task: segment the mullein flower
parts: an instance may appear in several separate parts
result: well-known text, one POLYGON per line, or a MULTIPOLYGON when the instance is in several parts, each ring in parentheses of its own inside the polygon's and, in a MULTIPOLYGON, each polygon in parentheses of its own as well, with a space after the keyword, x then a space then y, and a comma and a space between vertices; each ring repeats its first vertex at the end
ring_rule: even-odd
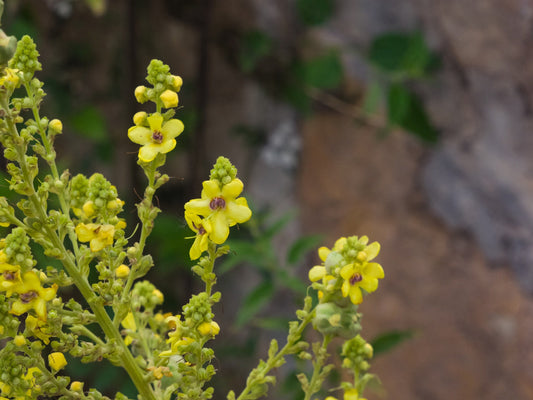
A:
POLYGON ((49 327, 46 322, 31 315, 27 315, 25 323, 26 331, 33 336, 41 340, 46 344, 49 344, 51 335, 49 332, 49 327))
POLYGON ((190 249, 189 253, 191 260, 195 260, 199 258, 203 252, 205 252, 208 248, 208 238, 212 231, 212 227, 209 220, 200 218, 198 215, 185 211, 185 217, 186 221, 191 230, 193 230, 196 234, 194 242, 190 249))
POLYGON ((21 315, 32 309, 34 309, 39 319, 46 321, 47 316, 46 305, 47 302, 55 298, 57 290, 57 285, 55 284, 51 287, 47 288, 43 288, 38 275, 32 271, 28 271, 22 277, 22 283, 14 288, 14 292, 18 293, 19 297, 11 306, 10 313, 17 315, 21 315))
POLYGON ((211 223, 212 230, 208 237, 216 244, 221 244, 225 242, 229 234, 229 227, 249 220, 252 214, 244 197, 238 198, 243 189, 243 184, 240 179, 236 178, 230 182, 220 187, 219 182, 215 180, 203 181, 203 188, 200 199, 193 199, 185 204, 185 211, 202 216, 211 223))
POLYGON ((378 286, 378 279, 384 278, 384 271, 380 264, 373 262, 368 262, 377 256, 381 247, 376 241, 367 246, 368 238, 364 236, 358 240, 356 237, 352 238, 356 243, 354 250, 348 243, 343 250, 343 255, 345 259, 350 259, 352 262, 342 267, 340 271, 340 275, 344 280, 341 288, 343 297, 349 297, 353 304, 360 304, 364 298, 361 289, 368 293, 374 292, 378 286))
POLYGON ((150 162, 160 153, 164 154, 170 152, 176 146, 176 142, 175 138, 181 134, 184 128, 183 123, 177 119, 172 119, 164 123, 164 118, 160 113, 155 113, 147 118, 149 127, 135 125, 128 130, 128 136, 133 142, 142 146, 139 150, 138 156, 141 161, 146 162, 150 162))
POLYGON ((16 265, 12 265, 4 262, 0 262, 0 292, 5 291, 7 297, 10 297, 17 285, 21 285, 22 281, 20 274, 20 266, 16 265))
POLYGON ((220 326, 214 321, 210 321, 208 322, 204 322, 198 326, 197 331, 203 336, 211 336, 213 337, 217 335, 220 331, 220 326))
POLYGON ((76 226, 75 231, 80 242, 90 242, 90 248, 92 252, 97 252, 113 244, 113 238, 115 231, 115 226, 108 224, 97 224, 91 223, 87 224, 81 223, 76 226))

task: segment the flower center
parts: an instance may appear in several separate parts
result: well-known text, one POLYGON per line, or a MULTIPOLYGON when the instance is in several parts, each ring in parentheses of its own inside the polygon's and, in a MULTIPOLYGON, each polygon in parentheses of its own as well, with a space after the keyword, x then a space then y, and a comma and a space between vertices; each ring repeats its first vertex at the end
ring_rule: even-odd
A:
POLYGON ((3 273, 4 280, 5 279, 11 281, 12 281, 16 278, 15 277, 16 272, 11 271, 7 271, 3 273))
POLYGON ((24 303, 28 303, 32 301, 34 299, 38 297, 38 293, 35 291, 33 290, 28 292, 20 294, 20 300, 24 303))
POLYGON ((217 210, 224 209, 226 204, 224 199, 221 197, 216 197, 212 199, 209 205, 212 210, 217 210))
POLYGON ((155 130, 152 134, 152 140, 157 143, 159 144, 162 143, 163 139, 163 135, 160 131, 155 130))
POLYGON ((206 231, 203 226, 200 226, 198 229, 198 233, 199 235, 203 235, 206 234, 206 231))
POLYGON ((353 285, 354 285, 359 282, 362 281, 363 278, 361 274, 357 273, 356 273, 352 275, 349 281, 350 284, 353 285))

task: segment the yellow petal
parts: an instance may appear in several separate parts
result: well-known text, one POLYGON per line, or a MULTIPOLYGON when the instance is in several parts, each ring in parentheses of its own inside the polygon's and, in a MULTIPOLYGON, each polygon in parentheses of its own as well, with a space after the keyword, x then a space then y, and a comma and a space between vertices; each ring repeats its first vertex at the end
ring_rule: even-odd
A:
POLYGON ((161 151, 159 150, 160 144, 150 143, 140 147, 138 155, 140 160, 144 162, 150 162, 154 160, 157 155, 161 151))
POLYGON ((131 141, 137 144, 144 145, 145 145, 152 142, 152 131, 149 129, 145 127, 139 126, 133 126, 128 132, 128 136, 131 141))
POLYGON ((243 183, 240 179, 236 178, 229 183, 223 186, 222 191, 222 196, 226 199, 234 199, 242 193, 243 187, 243 183))
POLYGON ((147 118, 151 131, 161 131, 161 127, 164 119, 162 115, 158 113, 154 113, 154 114, 147 118))
POLYGON ((201 195, 203 199, 206 198, 211 200, 213 198, 222 196, 219 186, 217 182, 212 180, 207 180, 209 181, 204 181, 202 184, 203 188, 202 193, 201 195))
POLYGON ((214 211, 209 207, 210 199, 206 199, 202 198, 203 199, 195 199, 191 200, 184 205, 185 211, 200 215, 205 217, 209 215, 214 211))
POLYGON ((358 286, 365 290, 367 293, 371 293, 375 291, 377 289, 378 285, 378 280, 374 278, 368 278, 366 276, 363 280, 358 283, 358 286))
POLYGON ((360 288, 357 286, 351 286, 349 291, 349 295, 350 299, 353 304, 360 304, 363 300, 362 294, 360 288))
POLYGON ((365 265, 364 274, 362 275, 366 276, 380 279, 384 278, 384 273, 383 269, 381 265, 377 263, 368 263, 365 265))
POLYGON ((184 129, 184 125, 182 121, 177 119, 171 119, 162 126, 161 133, 164 135, 165 139, 170 138, 174 138, 178 136, 182 133, 184 129))
POLYGON ((236 201, 232 202, 226 203, 226 208, 225 212, 229 225, 233 225, 236 223, 242 223, 247 221, 251 218, 252 212, 247 206, 241 205, 240 206, 236 201))
POLYGON ((327 257, 331 251, 331 250, 324 246, 323 246, 319 248, 318 251, 319 258, 323 261, 325 261, 327 257))
POLYGON ((224 213, 220 212, 215 212, 211 220, 213 230, 209 235, 212 241, 217 244, 221 244, 225 242, 229 234, 229 226, 224 213))
POLYGON ((371 260, 377 256, 380 250, 380 244, 377 242, 373 242, 364 249, 366 250, 364 250, 367 255, 367 260, 371 260))
POLYGON ((325 267, 321 266, 313 266, 309 271, 308 275, 311 282, 315 282, 322 279, 326 274, 326 270, 325 267))

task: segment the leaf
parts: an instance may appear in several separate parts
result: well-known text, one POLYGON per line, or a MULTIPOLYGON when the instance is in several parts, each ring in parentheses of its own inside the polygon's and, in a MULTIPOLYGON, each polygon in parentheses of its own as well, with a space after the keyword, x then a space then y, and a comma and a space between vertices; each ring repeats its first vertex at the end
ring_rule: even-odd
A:
POLYGON ((418 137, 424 141, 430 143, 436 142, 438 138, 438 131, 432 125, 421 101, 416 95, 408 90, 402 84, 395 84, 390 86, 388 94, 388 120, 391 125, 395 125, 404 129, 408 132, 418 137))
POLYGON ((310 86, 321 89, 332 89, 339 86, 343 77, 343 69, 340 57, 337 51, 332 50, 326 54, 304 62, 300 67, 304 84, 310 86))
POLYGON ((100 142, 107 139, 107 131, 105 119, 100 111, 96 108, 92 106, 87 106, 72 115, 70 121, 71 126, 80 134, 96 142, 100 142))
POLYGON ((406 88, 400 84, 394 84, 389 87, 388 94, 388 120, 390 124, 402 126, 402 124, 409 110, 412 96, 406 88))
POLYGON ((299 16, 303 23, 310 26, 319 25, 325 22, 330 18, 333 13, 334 9, 334 4, 332 0, 297 0, 296 5, 297 11, 299 16))
POLYGON ((266 318, 260 318, 253 324, 263 329, 281 331, 286 331, 289 323, 290 319, 281 317, 270 317, 266 318))
POLYGON ((371 343, 374 350, 374 356, 380 354, 387 352, 391 350, 396 347, 403 342, 414 337, 414 332, 411 330, 406 330, 402 331, 398 330, 394 330, 382 334, 375 338, 371 343))
POLYGON ((244 35, 242 39, 239 60, 240 66, 243 71, 248 73, 254 70, 258 62, 264 57, 269 54, 272 48, 272 40, 268 35, 263 32, 258 30, 254 30, 244 35))
POLYGON ((393 73, 401 73, 411 77, 418 77, 423 76, 432 70, 432 66, 435 65, 435 57, 428 47, 421 32, 407 33, 392 32, 386 33, 375 38, 370 47, 368 57, 371 62, 378 68, 386 72, 393 73))
POLYGON ((274 293, 274 287, 271 281, 265 281, 257 286, 249 293, 244 302, 237 315, 237 319, 236 323, 237 327, 241 327, 245 324, 261 310, 272 297, 274 293))
POLYGON ((323 239, 323 235, 309 235, 303 236, 294 241, 287 253, 287 262, 290 264, 295 264, 300 261, 305 255, 319 244, 320 244, 323 239))

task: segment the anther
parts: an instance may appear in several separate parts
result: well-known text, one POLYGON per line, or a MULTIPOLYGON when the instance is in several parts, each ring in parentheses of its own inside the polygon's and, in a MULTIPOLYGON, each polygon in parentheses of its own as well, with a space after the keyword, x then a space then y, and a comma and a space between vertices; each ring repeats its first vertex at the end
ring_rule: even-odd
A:
POLYGON ((225 208, 225 200, 221 197, 216 197, 212 199, 209 205, 212 210, 223 209, 225 208))
POLYGON ((163 136, 161 132, 156 130, 157 131, 153 131, 152 136, 152 140, 157 143, 159 144, 162 143, 163 139, 163 136))
POLYGON ((352 286, 353 285, 358 282, 362 281, 362 275, 358 273, 356 273, 350 278, 349 282, 352 286))
POLYGON ((24 303, 28 303, 34 299, 34 298, 38 297, 38 293, 37 292, 32 290, 28 292, 20 294, 20 300, 24 303))

